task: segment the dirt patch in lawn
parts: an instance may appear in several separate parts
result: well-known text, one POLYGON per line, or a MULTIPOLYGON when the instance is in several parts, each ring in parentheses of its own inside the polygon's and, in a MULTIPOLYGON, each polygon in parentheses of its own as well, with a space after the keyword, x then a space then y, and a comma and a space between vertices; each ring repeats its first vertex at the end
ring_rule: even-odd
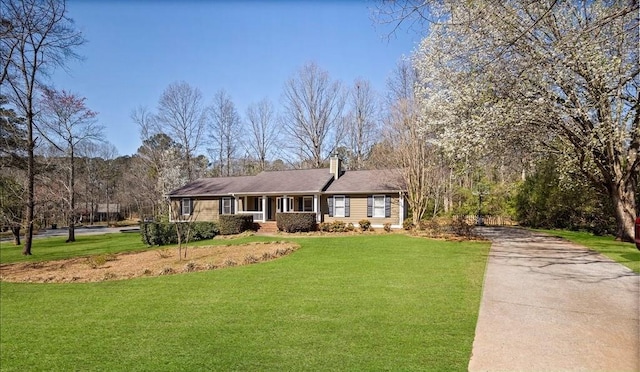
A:
POLYGON ((205 247, 188 247, 186 258, 179 259, 177 248, 160 249, 130 253, 98 255, 61 260, 0 265, 0 280, 10 282, 49 283, 94 282, 129 279, 142 276, 156 276, 210 270, 269 261, 294 252, 299 246, 288 242, 271 242, 240 245, 213 246, 205 247))

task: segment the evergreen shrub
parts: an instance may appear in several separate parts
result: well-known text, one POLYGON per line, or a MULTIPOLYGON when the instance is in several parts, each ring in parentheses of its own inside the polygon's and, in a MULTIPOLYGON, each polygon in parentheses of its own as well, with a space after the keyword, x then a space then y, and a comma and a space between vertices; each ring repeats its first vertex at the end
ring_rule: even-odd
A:
POLYGON ((240 214, 236 215, 219 215, 219 233, 222 235, 230 235, 239 234, 243 232, 248 230, 252 230, 254 225, 252 215, 245 215, 240 214))
POLYGON ((305 232, 312 231, 316 229, 316 212, 295 212, 293 213, 278 213, 276 216, 277 225, 278 229, 282 231, 291 233, 296 232, 305 232))
MULTIPOLYGON (((152 246, 160 246, 172 244, 177 244, 178 241, 176 228, 176 224, 191 224, 191 229, 189 233, 189 241, 195 241, 211 239, 219 233, 219 229, 216 223, 212 222, 178 222, 174 223, 162 222, 142 222, 140 228, 142 241, 147 245, 152 246)), ((187 232, 188 227, 182 225, 181 231, 187 232)))

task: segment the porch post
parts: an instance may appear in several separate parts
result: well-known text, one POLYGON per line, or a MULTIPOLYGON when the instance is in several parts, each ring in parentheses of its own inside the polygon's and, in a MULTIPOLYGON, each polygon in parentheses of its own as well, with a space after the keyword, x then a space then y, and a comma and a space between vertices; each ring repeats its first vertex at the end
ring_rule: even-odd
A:
POLYGON ((264 195, 262 197, 262 213, 263 217, 262 218, 262 222, 266 222, 267 220, 267 197, 268 196, 264 195))
POLYGON ((405 203, 404 202, 404 195, 401 191, 399 194, 399 224, 400 228, 403 228, 404 214, 405 203))
POLYGON ((321 222, 321 218, 320 201, 320 197, 318 194, 314 194, 313 197, 313 210, 316 214, 316 222, 319 223, 321 222))
POLYGON ((289 210, 288 202, 288 198, 287 195, 283 195, 282 200, 282 212, 288 212, 289 210))
POLYGON ((238 197, 234 195, 234 214, 238 214, 239 210, 238 212, 239 203, 239 199, 238 197))

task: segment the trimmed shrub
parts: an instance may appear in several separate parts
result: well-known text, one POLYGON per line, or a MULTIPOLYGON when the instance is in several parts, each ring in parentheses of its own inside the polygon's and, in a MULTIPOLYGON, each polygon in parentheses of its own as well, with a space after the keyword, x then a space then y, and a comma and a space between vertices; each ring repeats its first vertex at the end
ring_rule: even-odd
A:
POLYGON ((360 220, 358 223, 362 231, 367 231, 369 230, 371 226, 371 222, 367 219, 362 219, 364 220, 360 220))
POLYGON ((190 238, 191 241, 195 241, 211 239, 220 233, 219 228, 217 223, 213 222, 197 222, 193 224, 191 229, 190 238))
POLYGON ((282 231, 291 233, 298 232, 305 232, 312 231, 316 229, 316 212, 295 212, 293 213, 278 213, 276 216, 277 225, 278 229, 282 231))
POLYGON ((332 224, 332 232, 345 232, 346 230, 346 223, 342 221, 334 221, 332 224))
POLYGON ((346 232, 353 231, 355 228, 352 223, 348 224, 344 223, 346 222, 340 221, 335 221, 331 222, 325 222, 321 224, 320 225, 320 230, 324 232, 346 232))
MULTIPOLYGON (((219 233, 219 229, 216 223, 210 222, 181 222, 173 223, 151 222, 145 222, 140 225, 141 236, 142 240, 146 245, 153 246, 159 246, 172 244, 176 244, 178 241, 177 237, 176 224, 191 224, 191 229, 189 235, 189 241, 195 241, 209 239, 213 238, 219 233)), ((181 231, 187 232, 187 227, 182 225, 181 231)))
POLYGON ((384 223, 383 228, 385 232, 391 232, 391 223, 384 223))
POLYGON ((177 243, 177 233, 174 225, 168 223, 152 222, 141 223, 140 228, 142 240, 144 243, 150 246, 159 246, 177 243))
POLYGON ((241 214, 237 215, 220 215, 219 220, 219 233, 222 235, 228 235, 239 234, 245 231, 253 229, 254 224, 252 215, 244 215, 241 214))

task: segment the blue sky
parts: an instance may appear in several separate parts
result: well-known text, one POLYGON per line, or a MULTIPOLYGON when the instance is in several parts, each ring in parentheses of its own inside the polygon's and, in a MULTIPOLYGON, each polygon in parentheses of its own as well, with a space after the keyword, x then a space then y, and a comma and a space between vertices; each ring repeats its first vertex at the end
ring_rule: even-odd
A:
POLYGON ((88 106, 99 113, 99 120, 106 128, 107 140, 115 145, 121 155, 133 155, 141 143, 137 128, 130 118, 131 111, 138 106, 146 106, 153 111, 161 94, 171 82, 184 81, 201 90, 208 104, 216 92, 223 88, 230 94, 239 112, 243 117, 247 105, 267 97, 278 109, 283 85, 305 62, 314 61, 334 78, 350 85, 358 77, 368 79, 380 94, 385 94, 386 80, 402 55, 409 55, 420 37, 411 31, 401 30, 388 40, 389 27, 373 23, 370 10, 377 3, 364 1, 146 1, 90 1, 70 0, 67 5, 69 14, 88 41, 78 51, 84 60, 69 62, 67 71, 57 70, 50 80, 54 86, 86 97, 88 106))

